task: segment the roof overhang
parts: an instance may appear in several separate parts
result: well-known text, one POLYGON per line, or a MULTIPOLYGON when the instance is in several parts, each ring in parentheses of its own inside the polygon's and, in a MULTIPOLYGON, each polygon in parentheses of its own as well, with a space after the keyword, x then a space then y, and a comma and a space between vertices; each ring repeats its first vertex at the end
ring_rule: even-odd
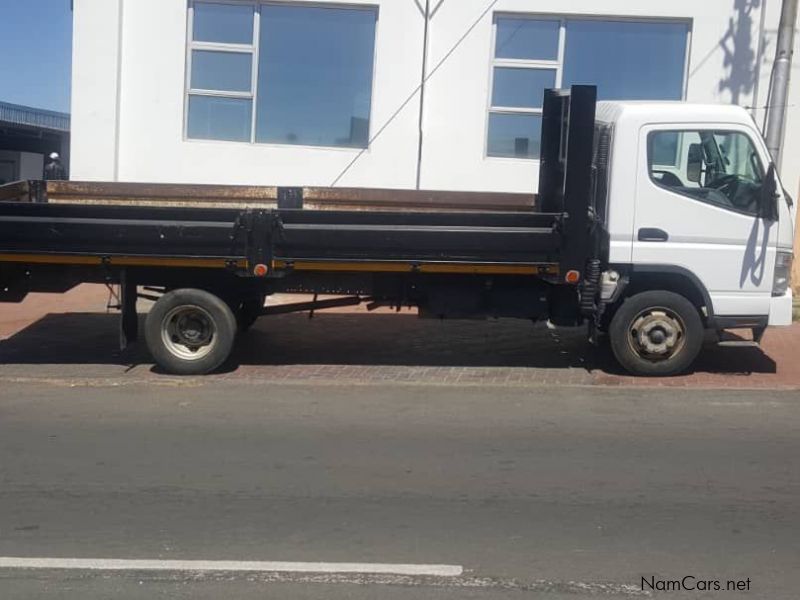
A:
POLYGON ((0 124, 41 129, 57 132, 66 133, 70 131, 70 115, 65 113, 40 109, 19 105, 2 102, 0 102, 0 124))

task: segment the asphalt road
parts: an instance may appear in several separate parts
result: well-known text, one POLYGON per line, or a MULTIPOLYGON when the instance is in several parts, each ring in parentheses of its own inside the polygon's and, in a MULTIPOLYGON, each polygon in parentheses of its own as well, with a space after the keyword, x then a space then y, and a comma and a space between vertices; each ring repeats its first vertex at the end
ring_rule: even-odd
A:
POLYGON ((0 557, 391 563, 464 566, 458 577, 162 571, 107 571, 0 568, 0 598, 111 598, 449 599, 642 597, 641 579, 676 580, 688 575, 721 581, 750 579, 750 593, 656 593, 652 596, 707 598, 741 596, 774 600, 798 598, 800 555, 800 394, 793 392, 644 391, 635 389, 381 385, 348 386, 190 380, 181 383, 150 381, 109 385, 4 381, 0 393, 0 557))

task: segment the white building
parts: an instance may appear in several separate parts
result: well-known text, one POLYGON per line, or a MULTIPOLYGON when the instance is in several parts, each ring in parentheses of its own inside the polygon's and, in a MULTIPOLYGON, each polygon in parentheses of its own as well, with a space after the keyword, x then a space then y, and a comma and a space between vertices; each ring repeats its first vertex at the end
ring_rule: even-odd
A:
POLYGON ((13 181, 42 179, 44 173, 45 157, 54 152, 60 153, 65 167, 69 166, 69 143, 70 118, 67 114, 25 106, 0 102, 0 185, 13 181))
MULTIPOLYGON (((763 123, 781 3, 762 0, 672 0, 668 2, 617 0, 431 0, 426 36, 425 0, 74 0, 72 179, 76 180, 371 187, 530 192, 538 185, 538 109, 544 87, 596 82, 604 99, 683 99, 695 102, 734 103, 751 108, 755 121, 763 123)), ((796 194, 800 175, 800 64, 795 63, 782 172, 785 185, 796 194)))

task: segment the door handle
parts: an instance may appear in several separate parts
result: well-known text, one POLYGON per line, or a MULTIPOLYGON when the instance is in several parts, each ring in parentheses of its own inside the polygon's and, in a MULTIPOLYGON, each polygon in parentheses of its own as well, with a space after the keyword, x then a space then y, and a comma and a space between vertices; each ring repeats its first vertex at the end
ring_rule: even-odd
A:
POLYGON ((644 242, 666 242, 669 240, 669 236, 667 232, 658 228, 641 228, 638 232, 638 240, 644 242))

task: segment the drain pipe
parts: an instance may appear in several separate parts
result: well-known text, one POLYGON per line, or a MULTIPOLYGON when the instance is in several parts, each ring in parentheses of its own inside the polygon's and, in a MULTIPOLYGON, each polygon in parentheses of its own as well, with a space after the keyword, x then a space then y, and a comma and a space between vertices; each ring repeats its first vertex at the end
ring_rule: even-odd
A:
POLYGON ((782 146, 789 93, 789 88, 793 55, 794 37, 798 11, 798 0, 783 0, 782 10, 777 42, 776 57, 773 68, 772 81, 769 96, 768 107, 767 124, 765 137, 768 148, 774 162, 779 166, 781 161, 782 146))

